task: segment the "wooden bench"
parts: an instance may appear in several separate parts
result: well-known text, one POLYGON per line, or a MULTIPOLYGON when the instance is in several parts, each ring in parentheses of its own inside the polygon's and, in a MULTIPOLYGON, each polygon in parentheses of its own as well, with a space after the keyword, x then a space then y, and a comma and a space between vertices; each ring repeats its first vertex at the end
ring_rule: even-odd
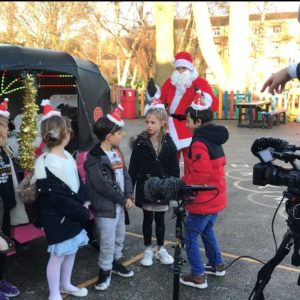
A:
POLYGON ((262 127, 265 128, 266 124, 268 128, 272 128, 275 120, 275 124, 277 127, 280 123, 285 124, 286 122, 286 109, 278 109, 278 110, 266 112, 262 112, 262 127))

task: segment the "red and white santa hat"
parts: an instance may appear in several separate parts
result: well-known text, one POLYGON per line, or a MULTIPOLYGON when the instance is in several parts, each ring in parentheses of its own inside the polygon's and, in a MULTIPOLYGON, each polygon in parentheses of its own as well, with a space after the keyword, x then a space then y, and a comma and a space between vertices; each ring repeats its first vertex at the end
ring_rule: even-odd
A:
POLYGON ((42 116, 41 121, 43 121, 55 115, 60 116, 61 116, 61 112, 56 110, 51 106, 50 101, 49 99, 44 99, 43 101, 42 99, 41 105, 43 108, 43 118, 42 116))
POLYGON ((122 119, 122 114, 124 110, 124 109, 120 103, 114 110, 114 111, 109 114, 107 114, 107 118, 114 123, 119 126, 122 127, 124 126, 124 121, 122 119))
POLYGON ((150 102, 151 103, 146 105, 144 110, 144 114, 146 114, 149 109, 152 108, 157 109, 161 109, 165 110, 165 106, 164 105, 161 101, 159 97, 157 97, 157 98, 150 102))
POLYGON ((185 67, 189 69, 192 73, 194 70, 193 58, 189 52, 180 52, 176 54, 174 58, 174 66, 175 68, 180 67, 185 67))
POLYGON ((8 103, 9 99, 8 98, 4 98, 4 100, 0 105, 0 115, 8 119, 10 115, 10 114, 7 109, 8 107, 8 103))
POLYGON ((196 92, 196 94, 194 100, 191 105, 191 107, 195 110, 199 111, 208 109, 211 107, 212 101, 212 97, 208 93, 202 92, 199 88, 196 92))
POLYGON ((156 98, 155 100, 151 102, 149 108, 165 109, 165 107, 163 103, 161 102, 160 98, 156 98))

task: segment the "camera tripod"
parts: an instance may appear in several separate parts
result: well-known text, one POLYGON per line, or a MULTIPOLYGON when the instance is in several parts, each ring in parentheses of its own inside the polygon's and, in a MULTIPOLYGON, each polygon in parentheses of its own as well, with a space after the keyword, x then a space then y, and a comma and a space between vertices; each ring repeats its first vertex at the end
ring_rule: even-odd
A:
MULTIPOLYGON (((290 251, 294 244, 294 252, 291 261, 292 265, 296 266, 300 266, 300 195, 297 188, 297 192, 296 194, 290 190, 284 192, 283 196, 288 199, 286 203, 286 210, 288 214, 288 218, 287 222, 289 227, 283 238, 283 239, 274 257, 263 266, 259 271, 257 276, 257 280, 254 288, 248 300, 264 300, 263 290, 269 282, 271 278, 272 273, 276 267, 285 257, 290 251)), ((298 284, 300 287, 300 274, 298 280, 298 284)))
POLYGON ((174 259, 173 270, 174 274, 173 285, 173 300, 178 300, 179 298, 179 289, 180 283, 179 285, 180 278, 181 268, 184 261, 181 251, 184 245, 182 228, 183 220, 185 216, 185 205, 189 203, 189 200, 183 200, 179 203, 178 207, 174 207, 174 215, 176 215, 176 241, 174 255, 174 259))

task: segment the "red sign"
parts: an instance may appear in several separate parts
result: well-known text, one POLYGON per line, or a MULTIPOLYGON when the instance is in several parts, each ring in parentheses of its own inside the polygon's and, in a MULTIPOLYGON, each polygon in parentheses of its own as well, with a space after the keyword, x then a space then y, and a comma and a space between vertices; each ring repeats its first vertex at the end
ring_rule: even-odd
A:
POLYGON ((99 118, 103 117, 103 111, 101 107, 95 107, 93 115, 94 121, 95 123, 99 118))

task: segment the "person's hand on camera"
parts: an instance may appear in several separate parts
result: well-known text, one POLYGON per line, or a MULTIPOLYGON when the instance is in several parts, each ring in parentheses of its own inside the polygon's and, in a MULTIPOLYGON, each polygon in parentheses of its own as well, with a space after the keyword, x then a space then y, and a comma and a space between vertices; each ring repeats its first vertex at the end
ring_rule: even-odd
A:
POLYGON ((151 97, 152 97, 156 94, 157 90, 156 85, 155 87, 155 83, 153 79, 154 78, 150 78, 150 80, 148 82, 147 87, 147 91, 150 96, 151 97))
POLYGON ((270 76, 264 84, 261 90, 261 92, 264 92, 268 86, 268 92, 274 95, 276 91, 276 93, 281 93, 284 91, 286 83, 291 80, 291 78, 288 73, 288 68, 285 68, 270 76))

